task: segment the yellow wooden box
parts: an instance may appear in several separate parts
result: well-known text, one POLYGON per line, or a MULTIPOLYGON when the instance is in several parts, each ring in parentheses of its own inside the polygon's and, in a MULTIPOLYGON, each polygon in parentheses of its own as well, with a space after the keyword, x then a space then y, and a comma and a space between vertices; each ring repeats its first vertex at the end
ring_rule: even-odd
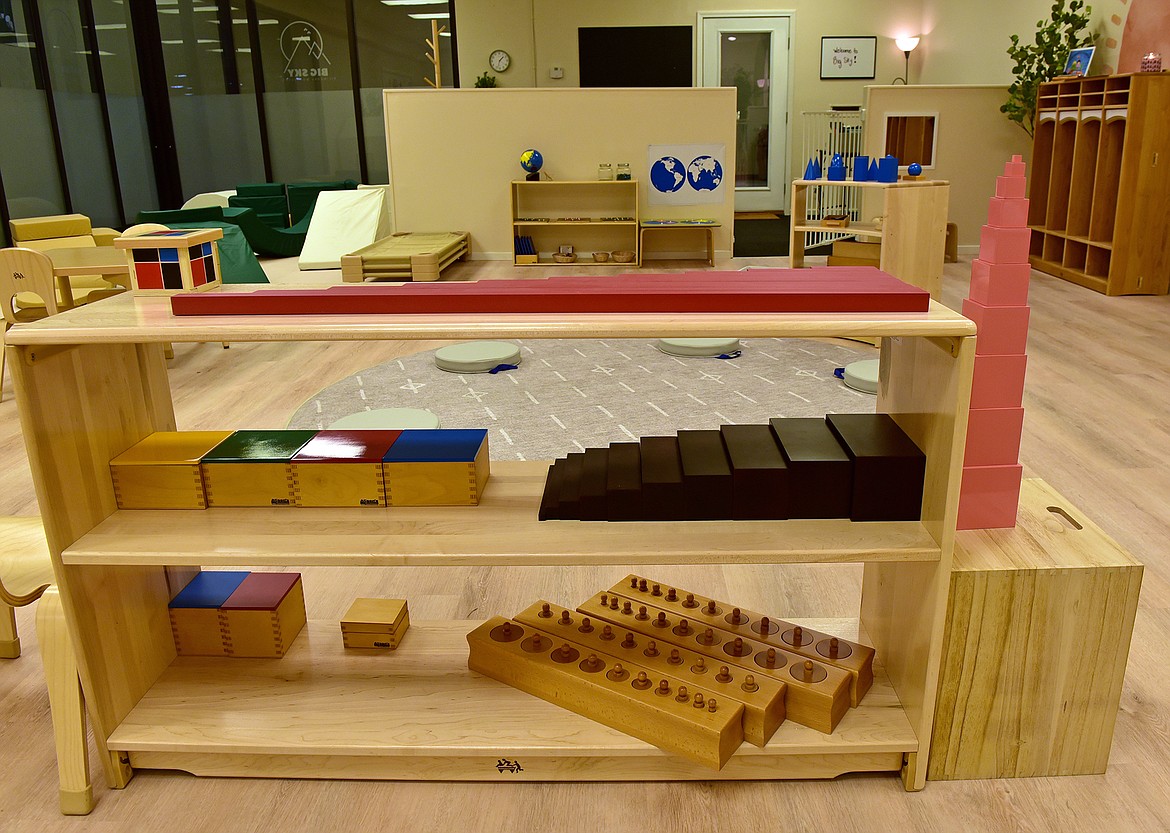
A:
POLYGON ((300 575, 296 573, 276 573, 252 572, 219 609, 225 654, 235 657, 283 657, 306 622, 306 613, 303 586, 300 575))
POLYGON ((1024 479, 1015 529, 961 531, 956 538, 928 775, 933 780, 1100 774, 1106 769, 1118 709, 1144 567, 1041 479, 1024 479))
POLYGON ((271 431, 246 430, 234 432, 203 458, 202 465, 208 507, 293 506, 295 501, 290 466, 293 455, 315 435, 316 431, 271 431))
POLYGON ((110 461, 110 467, 116 501, 120 509, 203 509, 207 507, 200 464, 201 458, 229 436, 231 431, 205 432, 155 432, 110 461))
POLYGON ((385 599, 357 598, 340 622, 344 646, 348 648, 375 648, 392 650, 397 648, 409 626, 409 615, 406 599, 385 599))
POLYGON ((481 429, 418 429, 403 431, 383 462, 387 503, 391 506, 424 505, 477 505, 490 474, 487 432, 481 429))

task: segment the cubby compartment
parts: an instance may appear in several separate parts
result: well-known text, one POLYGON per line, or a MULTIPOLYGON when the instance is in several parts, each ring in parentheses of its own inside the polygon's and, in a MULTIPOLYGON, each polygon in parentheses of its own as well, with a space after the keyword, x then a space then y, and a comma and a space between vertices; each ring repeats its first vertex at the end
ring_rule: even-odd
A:
POLYGON ((1052 152, 1051 178, 1048 194, 1048 205, 1045 224, 1049 230, 1064 230, 1067 225, 1073 163, 1078 123, 1075 112, 1069 118, 1061 117, 1056 126, 1052 152))
POLYGON ((1054 264, 1061 264, 1063 260, 1064 238, 1055 234, 1045 234, 1044 241, 1042 259, 1054 264))
POLYGON ((1109 275, 1112 253, 1110 249, 1093 246, 1089 246, 1086 266, 1085 270, 1088 275, 1099 278, 1107 279, 1109 275))
POLYGON ((1092 202, 1089 237, 1093 241, 1110 242, 1113 236, 1121 175, 1123 153, 1126 130, 1126 119, 1116 118, 1104 122, 1102 126, 1098 152, 1094 191, 1098 198, 1092 202))
POLYGON ((1049 201, 1048 196, 1052 170, 1051 169, 1052 153, 1056 127, 1055 117, 1042 118, 1035 126, 1033 160, 1029 193, 1029 225, 1044 225, 1046 221, 1046 208, 1049 201))
POLYGON ((1099 119, 1082 119, 1078 126, 1073 160, 1071 182, 1068 204, 1067 230, 1070 236, 1087 237, 1089 232, 1091 210, 1092 210, 1101 123, 1099 119))
POLYGON ((1065 243, 1062 263, 1064 267, 1077 271, 1085 271, 1088 245, 1082 242, 1073 240, 1066 240, 1065 243))
POLYGON ((1044 248, 1045 234, 1034 230, 1030 237, 1029 250, 1030 257, 1035 258, 1042 257, 1044 248))

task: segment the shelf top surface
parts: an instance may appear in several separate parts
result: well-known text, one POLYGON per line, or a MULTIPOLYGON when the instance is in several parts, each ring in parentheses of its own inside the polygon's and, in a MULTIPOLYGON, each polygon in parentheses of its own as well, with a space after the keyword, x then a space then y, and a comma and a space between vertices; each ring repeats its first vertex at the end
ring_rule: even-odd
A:
POLYGON ((479 506, 343 508, 277 508, 117 511, 65 550, 61 558, 71 564, 287 565, 292 552, 298 564, 389 566, 455 566, 475 563, 548 565, 552 564, 860 562, 873 561, 939 561, 942 551, 920 522, 855 523, 845 520, 642 522, 538 521, 537 514, 549 462, 495 461, 479 506))
POLYGON ((939 186, 949 185, 949 181, 924 179, 920 180, 900 180, 896 182, 862 181, 847 180, 835 181, 824 179, 810 180, 800 179, 793 182, 794 186, 836 186, 870 188, 910 187, 939 186))
MULTIPOLYGON (((818 337, 887 336, 961 337, 975 335, 975 324, 958 313, 932 300, 928 311, 919 313, 717 313, 680 315, 676 313, 494 313, 475 316, 465 314, 234 316, 174 316, 170 296, 137 296, 125 293, 38 321, 14 326, 6 335, 5 342, 12 345, 48 345, 141 343, 342 341, 501 338, 720 337, 731 331, 740 337, 818 337)), ((214 290, 218 292, 255 291, 254 285, 230 286, 214 290)))

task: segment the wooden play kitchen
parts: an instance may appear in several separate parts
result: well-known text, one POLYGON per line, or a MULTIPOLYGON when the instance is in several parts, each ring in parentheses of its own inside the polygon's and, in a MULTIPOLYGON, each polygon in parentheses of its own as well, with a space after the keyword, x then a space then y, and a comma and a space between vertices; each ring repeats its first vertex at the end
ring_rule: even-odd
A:
POLYGON ((216 776, 471 780, 607 780, 672 780, 826 778, 855 771, 899 772, 908 790, 923 788, 936 711, 955 546, 959 483, 975 348, 974 323, 935 302, 919 313, 493 314, 489 320, 436 315, 291 315, 274 328, 255 316, 171 316, 169 298, 127 295, 11 330, 7 339, 33 475, 101 761, 111 786, 125 787, 136 768, 176 769, 216 776), (842 519, 599 524, 537 520, 548 462, 498 462, 479 506, 364 508, 236 508, 214 511, 118 510, 108 462, 153 432, 177 430, 163 353, 167 342, 349 340, 357 330, 368 340, 510 338, 708 337, 732 331, 742 337, 880 337, 883 369, 877 403, 927 455, 921 520, 857 523, 842 519), (203 567, 311 565, 369 566, 629 564, 804 563, 865 564, 857 618, 801 620, 803 626, 876 648, 871 689, 828 734, 787 720, 763 747, 744 744, 717 772, 468 671, 467 636, 480 622, 415 622, 387 665, 343 647, 335 621, 310 621, 281 660, 177 657, 168 618, 168 602, 203 567), (425 733, 417 731, 420 707, 433 712, 425 733), (280 715, 274 715, 272 691, 281 688, 280 715))

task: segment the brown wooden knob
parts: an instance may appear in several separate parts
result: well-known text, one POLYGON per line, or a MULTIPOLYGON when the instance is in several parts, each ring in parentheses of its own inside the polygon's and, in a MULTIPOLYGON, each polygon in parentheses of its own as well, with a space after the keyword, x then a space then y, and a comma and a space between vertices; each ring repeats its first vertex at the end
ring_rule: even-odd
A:
POLYGON ((552 615, 549 603, 543 603, 541 609, 538 615, 542 618, 551 618, 552 615))

